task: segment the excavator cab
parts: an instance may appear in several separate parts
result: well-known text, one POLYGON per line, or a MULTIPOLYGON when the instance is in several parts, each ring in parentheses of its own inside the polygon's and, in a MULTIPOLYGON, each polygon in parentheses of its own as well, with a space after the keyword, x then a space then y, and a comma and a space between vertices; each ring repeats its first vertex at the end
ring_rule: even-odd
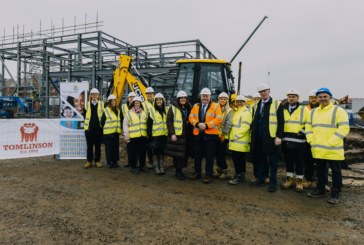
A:
POLYGON ((230 65, 227 61, 215 59, 192 59, 188 60, 178 60, 177 63, 179 66, 179 70, 174 93, 174 98, 180 89, 187 93, 190 102, 194 103, 198 102, 200 98, 199 94, 202 88, 209 88, 212 93, 212 100, 217 101, 218 96, 221 92, 225 92, 229 94, 234 94, 234 80, 231 69, 230 65))

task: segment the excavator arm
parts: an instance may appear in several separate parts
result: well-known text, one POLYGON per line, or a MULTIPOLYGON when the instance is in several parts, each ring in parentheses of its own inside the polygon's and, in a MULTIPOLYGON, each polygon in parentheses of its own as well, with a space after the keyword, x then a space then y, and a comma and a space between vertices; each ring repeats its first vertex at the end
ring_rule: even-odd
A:
POLYGON ((141 97, 143 102, 146 98, 146 89, 148 86, 147 82, 144 79, 136 70, 132 63, 132 57, 125 55, 119 55, 119 63, 120 63, 119 67, 114 70, 111 94, 115 95, 117 99, 117 106, 119 106, 121 102, 126 86, 128 85, 131 91, 135 92, 137 96, 141 97), (131 71, 132 68, 136 76, 131 71))

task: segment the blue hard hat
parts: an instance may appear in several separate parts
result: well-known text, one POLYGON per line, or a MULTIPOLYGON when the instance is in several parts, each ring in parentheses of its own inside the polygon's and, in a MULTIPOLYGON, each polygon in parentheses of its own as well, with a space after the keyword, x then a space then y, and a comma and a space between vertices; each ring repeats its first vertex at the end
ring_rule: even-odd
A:
POLYGON ((327 88, 321 87, 323 88, 318 89, 316 92, 316 96, 317 96, 321 93, 326 93, 330 95, 332 98, 332 94, 331 91, 327 88))

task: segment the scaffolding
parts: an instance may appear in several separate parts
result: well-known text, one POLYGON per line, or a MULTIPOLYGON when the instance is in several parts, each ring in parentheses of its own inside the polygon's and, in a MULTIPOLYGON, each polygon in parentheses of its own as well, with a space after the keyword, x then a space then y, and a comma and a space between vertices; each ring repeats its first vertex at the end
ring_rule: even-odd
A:
POLYGON ((118 63, 118 56, 123 53, 133 57, 133 64, 139 72, 155 89, 168 95, 172 93, 175 85, 178 70, 176 60, 185 59, 216 58, 210 50, 198 40, 193 40, 140 45, 135 46, 119 39, 100 30, 103 22, 96 20, 96 22, 57 28, 53 27, 49 30, 41 30, 36 33, 26 33, 9 36, 4 35, 0 40, 0 60, 1 64, 0 77, 1 91, 9 91, 20 96, 29 96, 36 93, 40 98, 44 98, 44 111, 42 116, 47 117, 58 116, 57 99, 59 104, 59 86, 60 82, 89 81, 91 87, 96 87, 105 95, 112 78, 113 72, 118 63), (16 63, 16 76, 13 76, 6 65, 11 62, 16 63), (5 76, 6 70, 14 84, 5 84, 5 76))

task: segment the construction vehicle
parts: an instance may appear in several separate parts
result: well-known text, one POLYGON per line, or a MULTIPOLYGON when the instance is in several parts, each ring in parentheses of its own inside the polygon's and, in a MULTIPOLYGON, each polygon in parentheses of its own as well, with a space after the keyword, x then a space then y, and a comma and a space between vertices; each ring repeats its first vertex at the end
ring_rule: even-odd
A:
MULTIPOLYGON (((177 79, 173 94, 175 98, 178 91, 183 90, 187 93, 189 100, 193 103, 197 102, 199 98, 199 93, 202 88, 209 88, 212 93, 212 99, 217 100, 218 95, 222 92, 230 94, 234 93, 234 80, 230 66, 231 65, 227 61, 216 59, 186 59, 176 61, 179 67, 177 79)), ((122 99, 127 83, 130 89, 144 100, 146 99, 146 94, 145 92, 148 84, 142 76, 138 72, 132 64, 132 57, 125 55, 120 55, 119 58, 120 66, 114 70, 113 81, 111 85, 110 92, 116 96, 117 100, 117 105, 119 105, 122 99)))

